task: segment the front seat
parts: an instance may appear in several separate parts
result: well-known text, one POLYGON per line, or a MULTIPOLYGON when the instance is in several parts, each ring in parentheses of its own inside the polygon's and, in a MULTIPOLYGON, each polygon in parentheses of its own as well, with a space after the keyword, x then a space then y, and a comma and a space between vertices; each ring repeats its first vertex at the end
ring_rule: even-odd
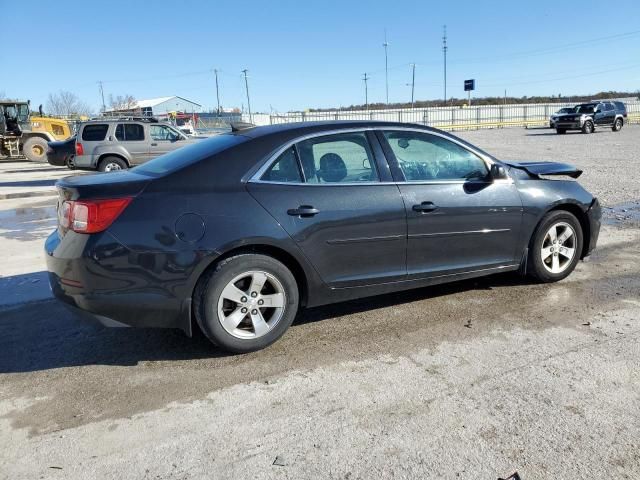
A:
POLYGON ((346 165, 342 158, 338 154, 332 153, 326 153, 320 159, 320 167, 317 173, 318 178, 328 183, 334 183, 341 182, 347 175, 347 170, 346 165))

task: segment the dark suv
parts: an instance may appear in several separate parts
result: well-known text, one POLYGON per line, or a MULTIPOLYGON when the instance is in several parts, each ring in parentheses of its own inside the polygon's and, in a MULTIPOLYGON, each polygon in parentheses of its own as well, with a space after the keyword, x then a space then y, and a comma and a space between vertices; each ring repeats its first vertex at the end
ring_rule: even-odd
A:
POLYGON ((591 133, 595 130, 596 126, 604 126, 609 127, 615 132, 620 131, 627 119, 627 112, 624 103, 617 101, 596 101, 594 102, 580 104, 573 108, 573 112, 558 115, 555 120, 555 127, 558 134, 565 134, 567 130, 580 130, 584 133, 591 133))

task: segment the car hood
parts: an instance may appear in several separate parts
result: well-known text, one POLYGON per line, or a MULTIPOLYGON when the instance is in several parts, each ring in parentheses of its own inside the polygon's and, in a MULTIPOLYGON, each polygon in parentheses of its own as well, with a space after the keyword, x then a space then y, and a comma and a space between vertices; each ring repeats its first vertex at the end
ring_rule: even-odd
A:
POLYGON ((542 162, 538 161, 526 162, 502 161, 511 167, 523 170, 533 176, 546 175, 565 175, 574 178, 578 178, 583 172, 583 171, 570 164, 555 162, 542 162))

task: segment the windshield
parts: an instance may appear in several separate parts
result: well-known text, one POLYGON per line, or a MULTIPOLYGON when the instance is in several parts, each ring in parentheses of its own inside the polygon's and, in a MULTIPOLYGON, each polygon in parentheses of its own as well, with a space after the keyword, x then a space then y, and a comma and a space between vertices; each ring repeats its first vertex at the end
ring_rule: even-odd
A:
POLYGON ((575 108, 575 113, 593 113, 595 108, 595 104, 580 104, 582 105, 577 105, 575 108))
POLYGON ((160 156, 133 169, 136 173, 149 174, 155 176, 163 175, 212 156, 222 151, 246 141, 247 137, 239 135, 224 134, 212 137, 189 146, 182 147, 167 154, 160 156))

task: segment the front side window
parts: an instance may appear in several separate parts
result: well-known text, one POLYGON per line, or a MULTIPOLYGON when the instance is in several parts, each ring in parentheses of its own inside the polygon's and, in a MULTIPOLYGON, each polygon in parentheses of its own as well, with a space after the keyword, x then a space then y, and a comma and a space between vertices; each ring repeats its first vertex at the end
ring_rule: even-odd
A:
POLYGON ((354 183, 380 181, 374 165, 374 158, 365 133, 343 133, 313 138, 300 142, 297 147, 306 183, 330 184, 335 183, 354 183))
POLYGON ((118 124, 116 128, 115 134, 117 141, 139 141, 144 140, 144 127, 139 124, 132 124, 127 123, 123 124, 118 124))
POLYGON ((302 178, 297 158, 294 147, 290 147, 284 152, 277 159, 264 174, 260 179, 264 181, 294 183, 302 183, 302 178))
POLYGON ((153 140, 160 141, 176 141, 180 136, 176 131, 164 125, 150 125, 150 135, 153 140))
POLYGON ((105 139, 109 126, 108 124, 86 124, 82 132, 82 140, 87 141, 101 141, 105 139))
POLYGON ((388 142, 407 181, 467 180, 485 178, 489 172, 485 162, 479 157, 460 145, 442 137, 419 132, 399 131, 385 131, 384 135, 388 142))

